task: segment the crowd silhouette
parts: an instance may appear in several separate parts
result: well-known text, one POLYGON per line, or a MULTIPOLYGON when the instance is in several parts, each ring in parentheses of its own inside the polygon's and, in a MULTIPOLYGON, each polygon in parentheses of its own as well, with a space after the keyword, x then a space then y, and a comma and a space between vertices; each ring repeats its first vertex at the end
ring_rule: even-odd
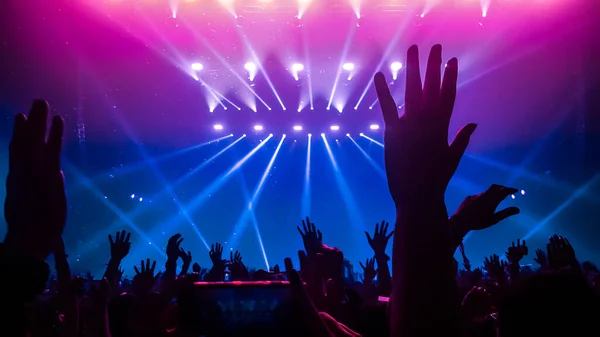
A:
POLYGON ((600 286, 600 272, 591 262, 579 262, 568 239, 554 234, 546 246, 531 252, 524 239, 507 244, 505 259, 493 254, 483 261, 483 268, 473 268, 461 241, 471 231, 484 230, 520 213, 516 206, 498 210, 500 203, 517 189, 494 184, 478 195, 467 196, 454 214, 449 217, 444 198, 446 189, 478 125, 465 124, 449 144, 447 134, 457 92, 458 60, 452 57, 443 68, 442 47, 438 44, 431 49, 422 81, 417 46, 410 47, 407 54, 405 105, 400 115, 382 73, 376 74, 374 81, 385 124, 385 166, 390 195, 396 208, 396 219, 376 224, 373 232, 366 232, 366 242, 374 253, 356 266, 344 258, 343 250, 326 245, 327 237, 308 216, 297 228, 305 248, 296 254, 300 267, 297 271, 289 257, 269 270, 256 270, 244 265, 242 252, 224 253, 222 244, 214 243, 208 253, 213 266, 203 267, 194 262, 191 252, 183 248, 181 234, 174 234, 166 244, 167 261, 140 260, 132 280, 123 278, 122 260, 130 253, 131 235, 125 230, 107 235, 110 258, 102 278, 72 276, 62 237, 67 217, 67 197, 60 163, 64 123, 59 115, 49 120, 48 102, 35 100, 28 115, 16 114, 10 148, 4 212, 8 230, 0 249, 1 336, 111 336, 115 337, 158 336, 396 336, 401 337, 424 336, 571 336, 594 335, 599 311, 597 293, 600 286), (538 269, 520 265, 520 259, 533 252, 538 269), (56 276, 51 278, 47 257, 53 256, 56 276), (462 261, 454 260, 455 250, 460 249, 462 261), (388 244, 392 244, 392 256, 385 255, 388 244))

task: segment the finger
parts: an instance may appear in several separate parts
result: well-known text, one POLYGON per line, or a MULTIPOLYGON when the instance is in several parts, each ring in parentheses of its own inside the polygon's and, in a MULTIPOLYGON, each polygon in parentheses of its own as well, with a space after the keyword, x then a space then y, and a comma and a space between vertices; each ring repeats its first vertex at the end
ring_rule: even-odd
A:
POLYGON ((387 231, 388 231, 389 223, 388 223, 384 221, 382 221, 382 223, 381 223, 383 228, 382 233, 384 235, 386 235, 387 231))
POLYGON ((305 234, 306 232, 307 234, 308 230, 307 225, 305 221, 303 219, 302 224, 302 226, 305 234))
POLYGON ((380 228, 379 223, 376 223, 375 231, 374 235, 377 236, 380 234, 380 228))
POLYGON ((496 224, 512 216, 516 215, 520 213, 520 209, 517 207, 509 207, 495 213, 492 218, 492 224, 496 224))
POLYGON ((318 240, 322 241, 322 232, 319 230, 317 230, 317 236, 318 240))
POLYGON ((442 112, 446 114, 446 118, 449 120, 452 114, 456 98, 457 85, 458 73, 458 60, 455 58, 451 58, 448 62, 445 67, 443 79, 441 86, 440 97, 440 108, 442 112))
MULTIPOLYGON (((425 102, 430 105, 439 103, 440 95, 441 75, 442 53, 442 47, 440 44, 436 44, 431 48, 426 69, 423 91, 425 102)), ((431 110, 427 109, 427 111, 435 112, 434 108, 431 110)))
POLYGON ((109 233, 108 238, 111 246, 114 245, 114 242, 112 237, 109 233))
POLYGON ((405 101, 405 110, 407 114, 421 109, 422 97, 422 84, 420 72, 419 55, 418 46, 414 45, 408 49, 407 56, 406 78, 405 101))
POLYGON ((365 232, 366 236, 369 243, 372 241, 372 237, 370 235, 366 230, 365 232))
POLYGON ((62 148, 64 132, 64 120, 59 116, 54 116, 52 120, 51 126, 48 139, 47 146, 49 161, 48 165, 55 170, 60 170, 60 157, 62 148))
POLYGON ((11 171, 17 172, 21 170, 22 157, 27 154, 26 144, 27 140, 27 117, 23 114, 16 114, 13 127, 13 135, 10 143, 9 150, 9 167, 11 171))
MULTIPOLYGON (((461 128, 458 132, 454 140, 450 146, 451 151, 453 156, 452 160, 453 170, 455 170, 459 163, 465 151, 469 144, 470 139, 478 124, 470 123, 461 128)), ((451 172, 454 173, 454 171, 451 172)))
POLYGON ((134 266, 134 270, 136 274, 141 274, 138 268, 136 267, 138 266, 134 266))
POLYGON ((386 237, 388 239, 389 239, 394 235, 395 231, 396 230, 392 230, 386 237))
POLYGON ((311 223, 311 231, 315 233, 316 233, 316 227, 314 223, 311 223))
POLYGON ((390 91, 384 75, 379 71, 374 78, 374 83, 379 103, 381 108, 385 126, 388 127, 393 126, 397 122, 398 118, 398 112, 396 103, 393 98, 390 91))
POLYGON ((178 239, 176 243, 177 245, 177 246, 181 245, 181 244, 184 239, 183 238, 179 238, 181 239, 178 239))
POLYGON ((150 268, 150 261, 149 257, 146 261, 146 270, 147 272, 150 268))
POLYGON ((131 233, 129 232, 127 232, 124 242, 124 243, 128 244, 130 243, 130 239, 131 233))
POLYGON ((297 230, 302 237, 304 237, 304 233, 303 232, 299 226, 297 226, 297 230))
POLYGON ((359 262, 359 264, 362 269, 366 269, 362 262, 359 262))
POLYGON ((158 262, 154 261, 153 262, 150 269, 153 274, 156 266, 156 263, 158 262))
POLYGON ((49 107, 47 102, 43 100, 35 100, 32 105, 29 115, 28 122, 29 120, 30 141, 37 144, 45 143, 45 139, 47 127, 48 119, 49 107))
POLYGON ((140 261, 141 267, 141 272, 144 273, 145 271, 145 269, 144 260, 142 260, 140 261))

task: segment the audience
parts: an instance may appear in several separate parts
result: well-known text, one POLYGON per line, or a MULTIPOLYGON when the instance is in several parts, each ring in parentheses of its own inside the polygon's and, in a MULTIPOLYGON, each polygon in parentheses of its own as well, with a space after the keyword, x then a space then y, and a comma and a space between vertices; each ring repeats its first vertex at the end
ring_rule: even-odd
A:
POLYGON ((397 209, 394 227, 385 221, 376 224, 373 233, 366 232, 366 242, 374 252, 358 264, 363 271, 356 270, 339 249, 325 245, 327 238, 308 217, 297 227, 305 248, 298 253, 300 269, 294 271, 291 258, 285 259, 283 272, 277 264, 272 270, 254 270, 245 265, 240 251, 224 255, 221 243, 212 244, 209 254, 212 266, 204 268, 193 262, 192 254, 181 246, 183 236, 175 233, 166 244, 166 261, 141 260, 132 280, 123 279, 122 261, 130 252, 130 233, 124 230, 107 236, 111 259, 101 280, 94 280, 92 276, 72 277, 62 237, 67 215, 67 199, 60 161, 64 125, 61 117, 54 117, 48 127, 49 105, 43 100, 34 101, 29 115, 16 115, 9 151, 9 164, 4 211, 8 232, 0 248, 0 302, 3 307, 0 322, 1 336, 127 336, 399 336, 500 336, 505 337, 556 334, 571 336, 593 334, 599 311, 597 292, 600 285, 600 272, 589 261, 580 264, 568 240, 558 235, 551 236, 546 248, 536 250, 537 271, 521 267, 520 260, 530 253, 525 241, 517 240, 506 247, 505 259, 493 254, 483 261, 483 268, 473 269, 462 244, 464 236, 472 230, 484 230, 520 212, 515 206, 497 211, 500 202, 518 190, 496 184, 480 194, 466 197, 454 215, 448 216, 443 195, 478 125, 466 124, 449 145, 447 139, 457 88, 458 62, 456 58, 449 59, 442 73, 442 46, 436 45, 431 49, 423 81, 421 77, 418 46, 410 47, 407 54, 405 108, 400 116, 382 73, 377 74, 374 80, 385 123, 385 165, 390 195, 397 209), (50 269, 46 261, 51 254, 54 260, 56 278, 49 281, 50 269), (462 264, 452 258, 458 247, 462 256, 462 264), (386 255, 386 248, 392 239, 392 257, 386 255))

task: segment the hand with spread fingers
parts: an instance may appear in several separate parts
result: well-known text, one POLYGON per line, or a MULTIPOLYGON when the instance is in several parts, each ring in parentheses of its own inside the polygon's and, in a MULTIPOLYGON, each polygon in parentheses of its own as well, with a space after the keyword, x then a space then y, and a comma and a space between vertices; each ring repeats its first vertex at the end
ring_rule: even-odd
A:
POLYGON ((61 236, 66 223, 67 207, 64 178, 61 168, 61 153, 63 137, 64 121, 60 116, 55 116, 52 120, 49 133, 47 136, 49 109, 47 102, 40 100, 34 101, 28 116, 21 114, 16 115, 9 150, 9 171, 6 183, 6 197, 4 207, 4 213, 8 228, 5 240, 5 245, 19 250, 23 253, 42 260, 46 258, 52 250, 54 243, 61 236))
POLYGON ((409 205, 413 198, 443 198, 445 190, 459 163, 469 143, 470 138, 477 124, 468 124, 461 129, 452 143, 448 145, 448 130, 456 96, 458 71, 458 62, 456 58, 449 59, 445 69, 443 79, 441 71, 442 61, 442 48, 439 44, 432 48, 429 56, 424 83, 421 81, 418 46, 412 45, 407 52, 406 83, 404 114, 399 117, 397 105, 392 96, 383 73, 377 73, 374 79, 377 94, 382 111, 385 125, 384 141, 385 145, 385 165, 390 193, 397 207, 409 205))

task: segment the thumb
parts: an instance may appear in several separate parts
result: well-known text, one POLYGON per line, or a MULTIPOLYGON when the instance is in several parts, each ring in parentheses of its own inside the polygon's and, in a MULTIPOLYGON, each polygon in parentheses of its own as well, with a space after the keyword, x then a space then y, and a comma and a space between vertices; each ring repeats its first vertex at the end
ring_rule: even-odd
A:
POLYGON ((465 151, 469 144, 471 136, 477 128, 477 124, 471 123, 464 126, 458 131, 456 136, 454 140, 450 145, 450 149, 452 153, 452 159, 454 162, 454 170, 457 167, 465 151))

